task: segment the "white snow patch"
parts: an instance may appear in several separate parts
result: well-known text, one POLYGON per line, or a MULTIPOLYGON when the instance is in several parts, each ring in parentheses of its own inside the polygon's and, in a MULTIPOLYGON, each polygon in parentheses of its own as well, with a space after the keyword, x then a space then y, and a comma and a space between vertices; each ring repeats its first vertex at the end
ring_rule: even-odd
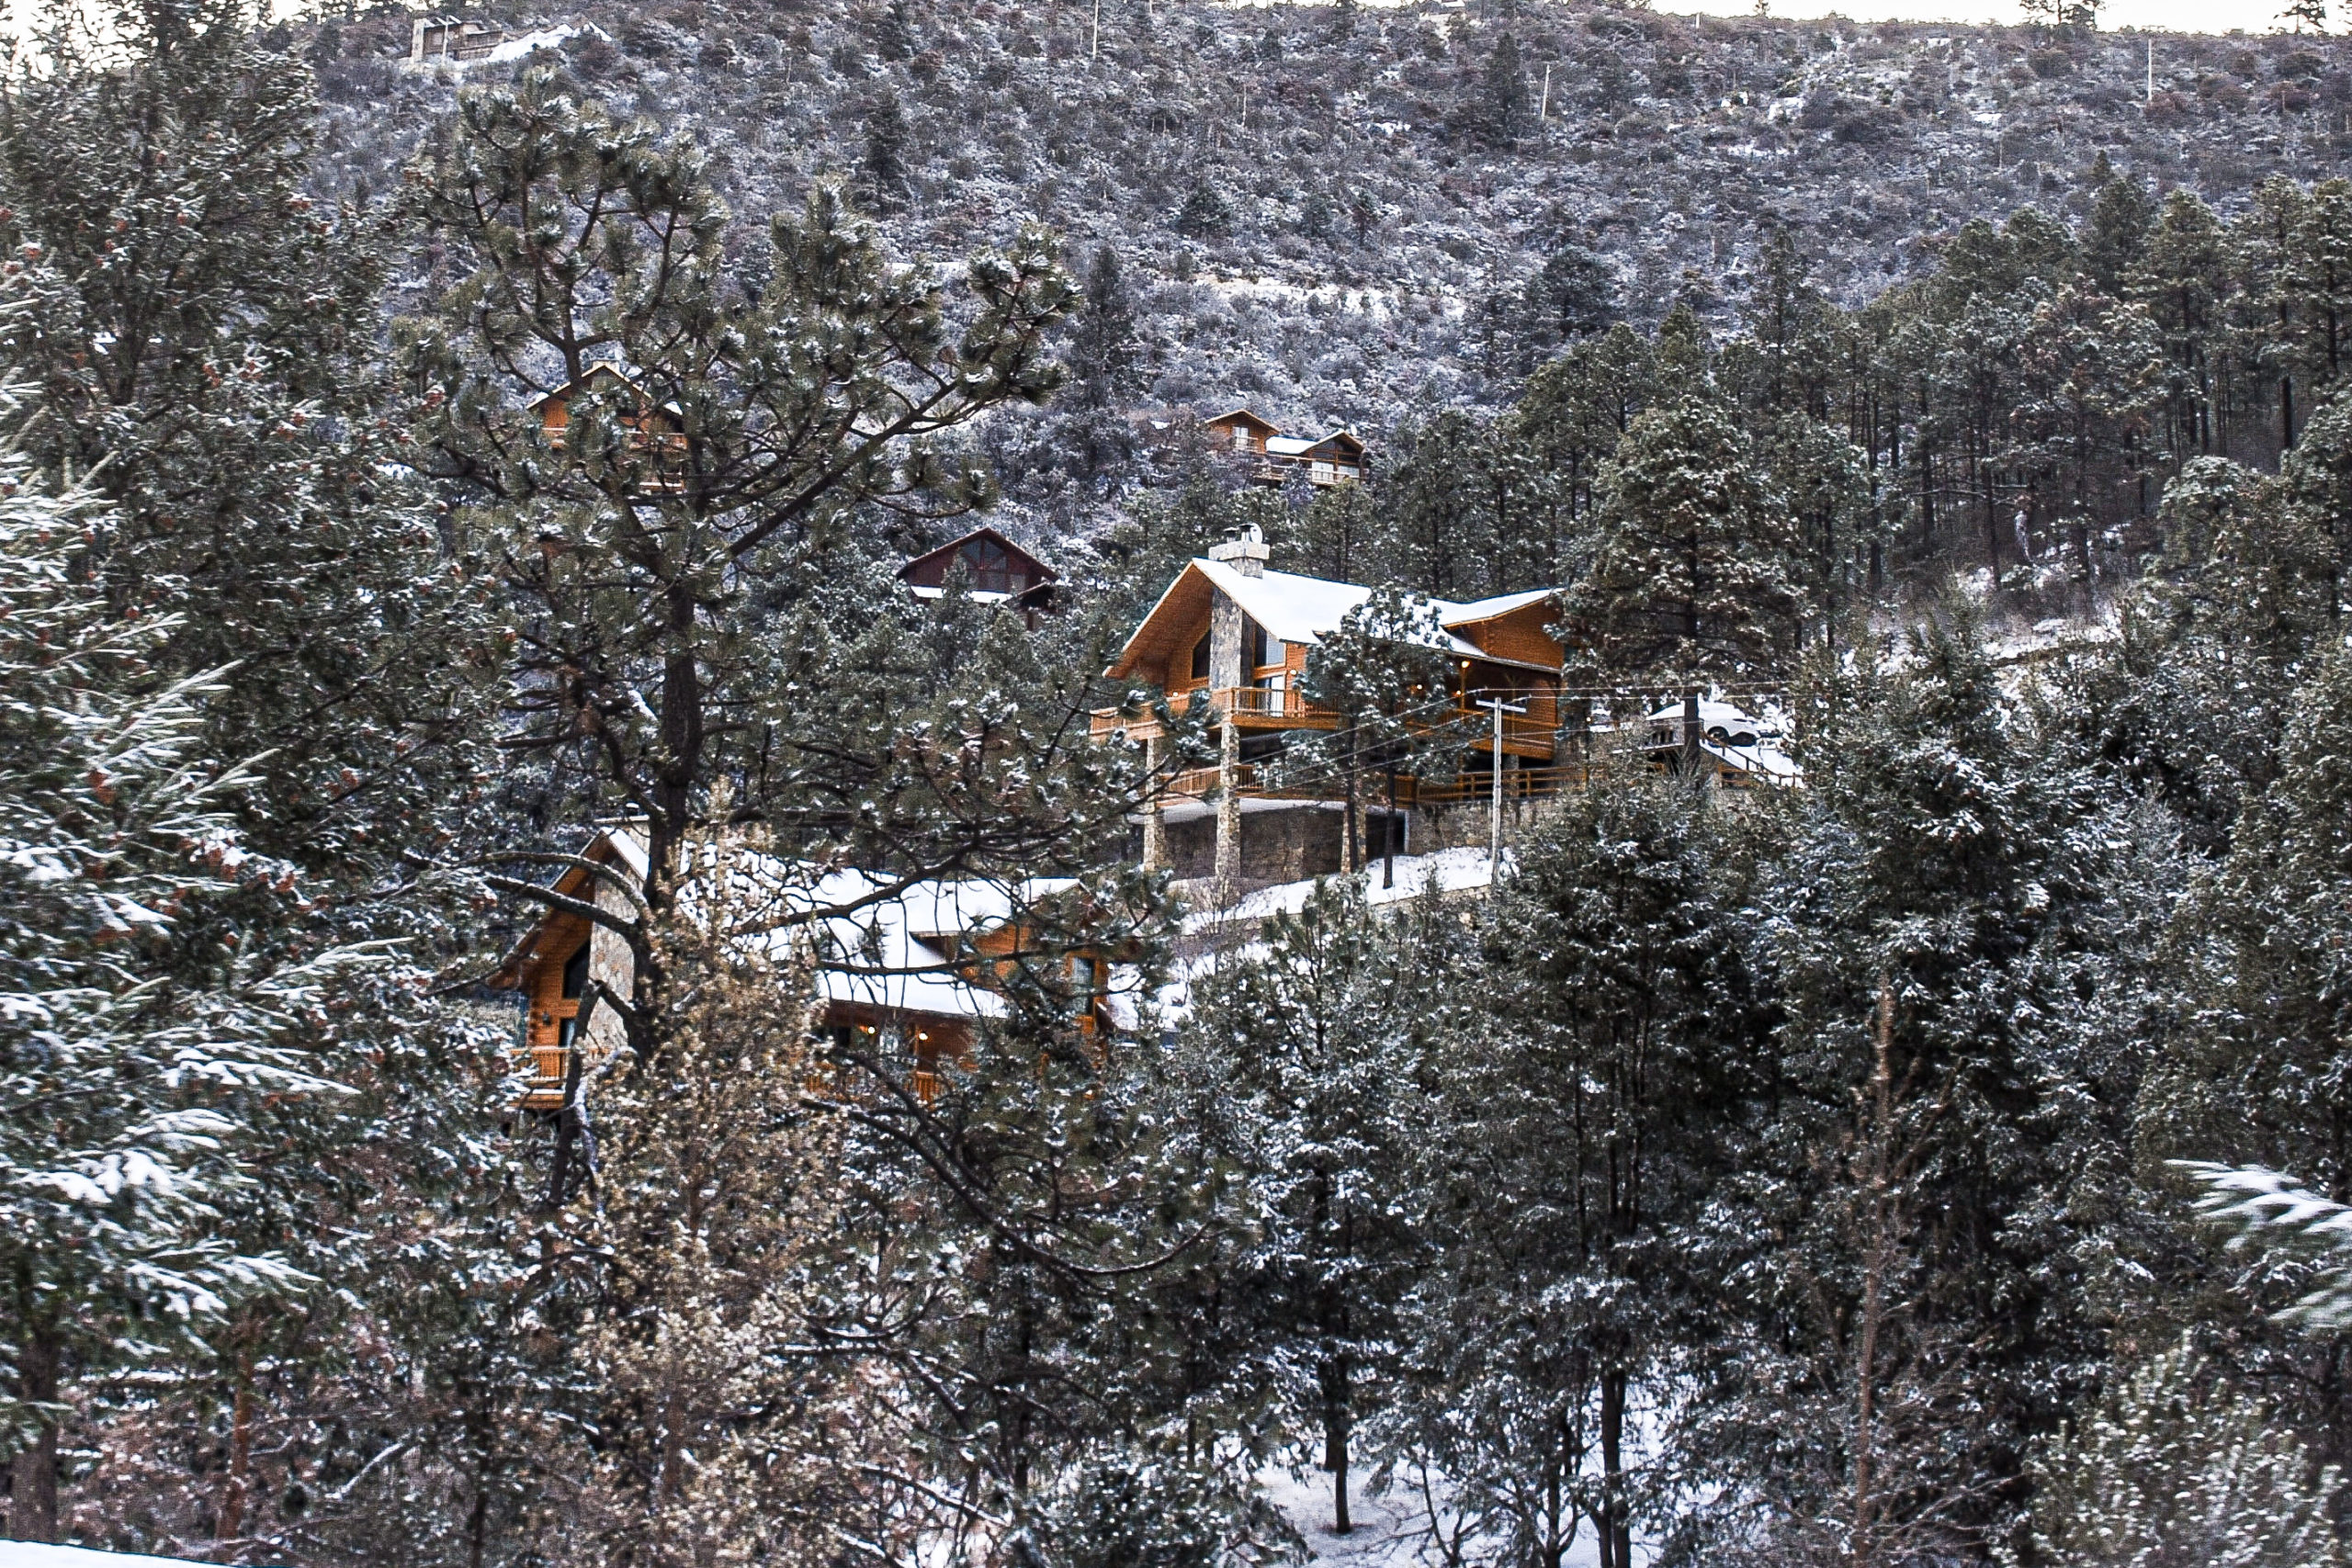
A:
POLYGON ((539 49, 556 47, 582 31, 581 28, 567 25, 526 34, 503 41, 490 51, 483 59, 490 63, 505 63, 522 59, 539 49))
MULTIPOLYGON (((1267 1498, 1277 1506, 1303 1538, 1317 1562, 1339 1568, 1425 1568, 1436 1556, 1425 1551, 1424 1520, 1419 1498, 1400 1488, 1373 1496, 1356 1483, 1350 1488, 1351 1531, 1343 1536, 1332 1533, 1332 1497, 1328 1475, 1310 1474, 1304 1482, 1282 1469, 1270 1469, 1259 1478, 1267 1498)), ((1561 1561, 1561 1568, 1599 1568, 1599 1543, 1589 1524, 1582 1526, 1561 1561)), ((1655 1558, 1653 1544, 1637 1537, 1633 1544, 1635 1562, 1646 1563, 1655 1558)))
MULTIPOLYGON (((1484 848, 1453 848, 1424 855, 1396 857, 1393 886, 1383 886, 1383 868, 1377 860, 1353 877, 1362 888, 1367 903, 1375 907, 1411 899, 1431 889, 1444 894, 1488 886, 1488 851, 1484 848)), ((1188 934, 1236 923, 1257 923, 1280 913, 1297 913, 1320 885, 1344 885, 1350 874, 1271 886, 1248 894, 1227 908, 1204 909, 1186 915, 1182 928, 1188 934)), ((1506 868, 1511 863, 1512 854, 1507 849, 1502 858, 1506 868)))
POLYGON ((153 1556, 110 1552, 77 1547, 16 1540, 0 1540, 0 1568, 140 1568, 143 1565, 179 1564, 193 1561, 153 1556))

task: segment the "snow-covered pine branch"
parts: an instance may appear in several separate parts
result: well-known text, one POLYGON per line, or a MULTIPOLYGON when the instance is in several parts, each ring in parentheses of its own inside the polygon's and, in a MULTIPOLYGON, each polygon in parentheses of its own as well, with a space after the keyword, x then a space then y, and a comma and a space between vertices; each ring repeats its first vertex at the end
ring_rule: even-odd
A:
POLYGON ((2352 1324, 2352 1204, 2338 1202, 2296 1184, 2293 1178, 2258 1166, 2234 1167, 2211 1162, 2172 1161, 2205 1190, 2196 1205, 2199 1213, 2235 1230, 2229 1245, 2234 1250, 2269 1242, 2309 1257, 2314 1270, 2310 1289, 2278 1316, 2312 1329, 2335 1329, 2352 1324))

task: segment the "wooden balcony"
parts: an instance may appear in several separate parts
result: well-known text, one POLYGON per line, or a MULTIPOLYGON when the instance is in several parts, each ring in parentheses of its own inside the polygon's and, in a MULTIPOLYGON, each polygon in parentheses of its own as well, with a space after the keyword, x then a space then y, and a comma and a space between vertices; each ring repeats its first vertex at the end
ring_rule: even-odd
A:
MULTIPOLYGON (((1308 781, 1285 781, 1279 773, 1242 763, 1236 771, 1236 794, 1244 798, 1292 800, 1338 800, 1345 797, 1345 782, 1317 774, 1308 781)), ((1426 781, 1401 774, 1396 781, 1396 799, 1399 806, 1438 805, 1490 800, 1493 793, 1492 773, 1482 770, 1462 772, 1450 778, 1426 781)), ((1590 771, 1582 762, 1565 765, 1505 769, 1502 775, 1504 799, 1520 800, 1546 796, 1586 784, 1590 771)), ((1220 786, 1220 770, 1204 767, 1175 775, 1162 794, 1162 802, 1182 799, 1214 801, 1220 786)), ((1361 801, 1376 808, 1386 805, 1388 785, 1385 773, 1368 769, 1357 781, 1361 801)))
MULTIPOLYGON (((1198 697, 1207 696, 1212 720, 1229 713, 1237 728, 1244 730, 1337 729, 1340 716, 1332 710, 1312 704, 1295 688, 1249 686, 1213 689, 1200 688, 1172 695, 1170 705, 1180 712, 1198 697)), ((1550 759, 1555 730, 1547 716, 1504 715, 1505 749, 1513 755, 1550 759)), ((1090 734, 1098 742, 1123 734, 1136 743, 1161 736, 1163 727, 1148 713, 1131 716, 1117 708, 1103 708, 1090 714, 1090 734)), ((1491 735, 1492 713, 1473 705, 1429 713, 1419 725, 1424 732, 1450 727, 1459 732, 1465 745, 1484 744, 1491 735)))

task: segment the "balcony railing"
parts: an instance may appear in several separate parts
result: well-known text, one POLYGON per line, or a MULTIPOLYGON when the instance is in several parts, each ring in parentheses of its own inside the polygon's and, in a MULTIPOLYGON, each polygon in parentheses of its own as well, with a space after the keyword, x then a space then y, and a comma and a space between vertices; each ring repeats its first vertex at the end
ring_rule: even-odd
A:
MULTIPOLYGON (((1286 779, 1279 770, 1261 770, 1251 764, 1241 764, 1235 770, 1235 793, 1245 799, 1337 800, 1346 796, 1345 780, 1325 772, 1315 772, 1286 779)), ((1445 779, 1423 780, 1401 773, 1396 781, 1396 799, 1400 806, 1444 804, 1490 799, 1493 775, 1486 771, 1464 771, 1445 779)), ((1582 763, 1555 766, 1504 769, 1502 775, 1504 797, 1515 800, 1548 795, 1585 785, 1590 770, 1582 763)), ((1201 768, 1176 774, 1162 792, 1161 800, 1187 797, 1205 801, 1216 799, 1222 776, 1217 768, 1201 768)), ((1368 768, 1357 776, 1359 799, 1375 808, 1387 803, 1388 782, 1385 772, 1368 768)))
MULTIPOLYGON (((1231 714, 1238 724, 1247 728, 1337 728, 1339 719, 1335 711, 1313 703, 1296 687, 1249 686, 1197 689, 1170 695, 1170 707, 1180 711, 1205 694, 1213 715, 1231 714)), ((1105 739, 1123 730, 1134 740, 1159 734, 1158 721, 1148 713, 1133 714, 1114 707, 1094 710, 1090 716, 1090 730, 1094 739, 1105 739)), ((1467 741, 1490 732, 1491 712, 1473 705, 1423 712, 1413 716, 1417 727, 1431 729, 1451 726, 1463 729, 1467 741)), ((1555 728, 1547 716, 1505 714, 1505 739, 1522 742, 1549 739, 1555 728)))

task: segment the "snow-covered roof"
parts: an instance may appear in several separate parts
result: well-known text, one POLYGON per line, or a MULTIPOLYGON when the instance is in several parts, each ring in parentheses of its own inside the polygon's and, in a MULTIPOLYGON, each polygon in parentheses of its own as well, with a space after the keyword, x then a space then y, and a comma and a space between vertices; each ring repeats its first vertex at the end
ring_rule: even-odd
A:
MULTIPOLYGON (((1366 586, 1271 570, 1251 577, 1223 562, 1200 558, 1189 563, 1271 635, 1285 642, 1312 645, 1339 628, 1347 615, 1369 599, 1374 591, 1366 586)), ((1542 589, 1466 604, 1430 601, 1442 626, 1464 625, 1493 618, 1549 596, 1556 590, 1542 589)), ((1548 667, 1499 657, 1449 631, 1429 644, 1461 657, 1541 670, 1548 667)))
POLYGON ((1273 434, 1266 439, 1264 446, 1266 452, 1274 456, 1300 456, 1319 443, 1314 438, 1273 434))
POLYGON ((1555 588, 1538 588, 1464 603, 1441 605, 1442 623, 1450 626, 1494 619, 1550 598, 1561 591, 1555 588))
MULTIPOLYGON (((956 966, 967 960, 965 942, 1019 919, 1044 902, 1080 886, 1071 878, 930 880, 900 886, 894 877, 858 869, 831 870, 779 856, 748 852, 733 863, 733 873, 755 901, 769 900, 775 913, 764 937, 771 954, 786 958, 806 942, 816 964, 815 986, 818 999, 885 1010, 967 1019, 1003 1017, 1003 997, 967 978, 956 966)), ((641 829, 627 824, 608 828, 584 853, 608 850, 641 883, 648 864, 641 829)), ((689 875, 680 892, 689 901, 695 896, 695 878, 689 875)))

